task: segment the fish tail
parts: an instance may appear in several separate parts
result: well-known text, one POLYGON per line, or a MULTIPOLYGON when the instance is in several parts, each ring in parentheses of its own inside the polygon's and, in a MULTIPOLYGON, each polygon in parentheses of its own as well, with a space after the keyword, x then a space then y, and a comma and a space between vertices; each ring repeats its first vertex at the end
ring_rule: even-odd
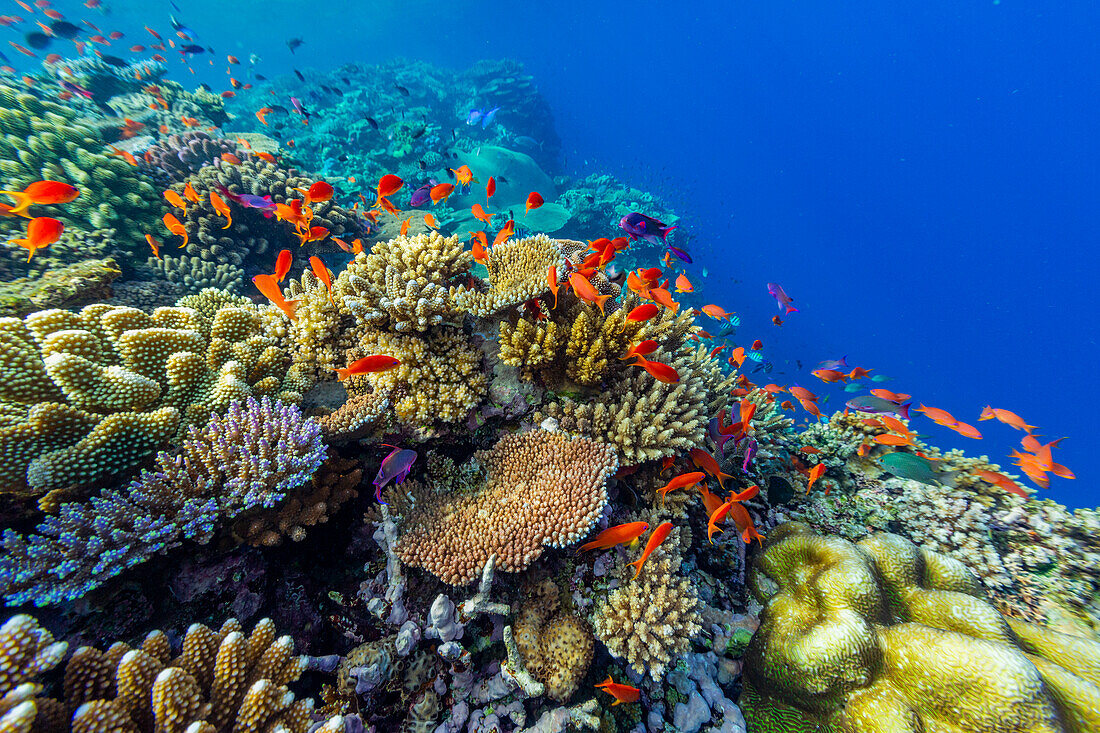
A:
POLYGON ((645 558, 643 557, 636 561, 629 563, 628 562, 628 566, 636 568, 633 577, 632 575, 632 580, 637 578, 640 573, 641 567, 644 562, 645 558))
POLYGON ((900 415, 905 419, 908 420, 910 419, 909 412, 909 408, 911 407, 911 403, 907 403, 897 408, 896 412, 900 415))
POLYGON ((606 315, 604 308, 604 303, 613 296, 610 295, 602 295, 604 296, 599 296, 595 299, 599 307, 602 314, 606 315))
POLYGON ((799 312, 799 309, 796 308, 788 304, 786 308, 785 316, 793 312, 799 312))
POLYGON ((16 204, 6 211, 7 215, 17 216, 21 216, 25 218, 32 218, 24 212, 32 205, 33 201, 29 195, 21 191, 16 191, 0 190, 0 194, 8 195, 16 200, 16 204))
POLYGON ((661 232, 662 240, 667 239, 667 235, 674 229, 677 228, 677 225, 673 225, 664 228, 661 232))

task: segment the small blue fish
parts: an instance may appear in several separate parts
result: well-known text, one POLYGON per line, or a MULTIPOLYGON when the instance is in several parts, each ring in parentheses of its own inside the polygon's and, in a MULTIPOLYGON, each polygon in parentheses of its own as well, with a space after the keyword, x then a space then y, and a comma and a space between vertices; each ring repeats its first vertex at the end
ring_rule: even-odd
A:
POLYGON ((886 382, 894 380, 893 378, 885 375, 876 375, 871 377, 871 381, 878 383, 886 382))
POLYGON ((856 382, 851 382, 844 387, 844 391, 851 393, 862 391, 863 387, 860 383, 856 382))
POLYGON ((500 107, 495 107, 484 113, 482 117, 481 124, 482 128, 485 129, 495 120, 496 113, 499 111, 500 107))

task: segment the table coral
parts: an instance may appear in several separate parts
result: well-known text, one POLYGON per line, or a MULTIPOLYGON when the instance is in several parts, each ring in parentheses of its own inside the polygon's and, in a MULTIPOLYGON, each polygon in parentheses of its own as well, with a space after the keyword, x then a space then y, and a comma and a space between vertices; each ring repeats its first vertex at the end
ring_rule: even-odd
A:
POLYGON ((1008 623, 985 599, 976 578, 957 561, 921 548, 894 534, 876 534, 854 545, 842 539, 814 534, 803 524, 789 523, 771 531, 766 549, 750 574, 751 586, 767 607, 745 655, 745 691, 742 699, 750 730, 771 730, 783 720, 787 730, 842 729, 912 731, 956 729, 961 720, 968 731, 994 733, 1011 720, 1011 730, 1077 733, 1100 727, 1100 671, 1094 661, 1100 657, 1100 644, 1019 622, 1008 623))
POLYGON ((479 318, 486 318, 508 307, 518 305, 549 292, 547 274, 550 267, 554 266, 561 270, 564 264, 564 258, 558 242, 542 233, 531 237, 515 239, 489 249, 485 266, 487 270, 487 289, 457 289, 453 294, 453 300, 459 308, 479 318))
POLYGON ((255 395, 269 395, 296 402, 301 395, 282 389, 289 361, 262 328, 261 309, 245 303, 215 311, 208 320, 189 307, 160 308, 149 314, 133 308, 96 304, 75 313, 57 310, 35 312, 24 319, 0 318, 0 404, 6 405, 0 468, 8 491, 40 493, 74 484, 85 484, 135 467, 181 427, 209 416, 210 410, 224 410, 232 400, 255 395))
POLYGON ((443 581, 453 585, 465 585, 477 578, 491 555, 498 555, 498 568, 510 572, 522 571, 542 553, 545 547, 566 547, 586 535, 607 502, 605 483, 619 465, 611 448, 583 438, 572 438, 542 430, 502 437, 492 449, 475 453, 474 458, 485 471, 484 483, 472 493, 438 493, 430 486, 407 481, 412 506, 406 510, 397 552, 407 565, 424 568, 443 581))

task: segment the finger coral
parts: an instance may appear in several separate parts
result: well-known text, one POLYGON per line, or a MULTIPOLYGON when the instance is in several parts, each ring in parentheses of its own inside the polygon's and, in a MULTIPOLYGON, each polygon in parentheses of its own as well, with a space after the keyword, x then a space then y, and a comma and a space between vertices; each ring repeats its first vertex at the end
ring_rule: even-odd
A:
POLYGON ((52 669, 60 663, 69 647, 66 642, 55 642, 49 631, 41 627, 33 617, 21 614, 9 618, 0 629, 0 731, 30 731, 42 702, 37 696, 43 689, 34 679, 39 675, 52 669))
POLYGON ((210 412, 224 410, 232 400, 263 394, 295 401, 301 396, 282 387, 289 361, 262 327, 261 309, 245 301, 214 311, 208 319, 188 307, 158 308, 151 315, 136 309, 96 303, 76 313, 58 310, 39 311, 22 319, 0 318, 0 403, 5 407, 1 426, 0 471, 6 490, 37 495, 58 488, 86 484, 133 468, 141 463, 181 427, 206 418, 210 412))
POLYGON ((518 305, 549 292, 547 273, 551 266, 561 269, 564 263, 562 252, 557 241, 543 234, 509 241, 490 248, 485 266, 488 271, 487 289, 464 289, 455 291, 453 296, 456 306, 478 318, 486 318, 510 306, 518 305))
POLYGON ((412 492, 411 507, 407 510, 396 552, 407 565, 423 568, 448 584, 465 585, 477 578, 491 555, 498 556, 497 568, 510 572, 522 571, 542 553, 545 546, 564 547, 572 544, 587 533, 607 502, 605 483, 618 467, 614 452, 606 446, 583 438, 572 438, 542 430, 502 437, 492 449, 475 453, 473 460, 484 470, 484 482, 471 493, 437 492, 431 487, 410 481, 401 487, 412 492))
MULTIPOLYGON (((169 550, 185 541, 209 542, 221 520, 241 519, 250 527, 249 518, 279 509, 288 513, 259 522, 249 535, 259 541, 269 536, 263 525, 287 520, 286 529, 292 533, 302 517, 302 498, 310 498, 311 492, 296 492, 313 474, 325 458, 318 424, 303 418, 296 408, 266 399, 231 404, 223 418, 215 415, 201 428, 191 426, 179 454, 159 453, 154 471, 145 471, 124 490, 108 490, 88 501, 61 503, 59 513, 44 520, 35 533, 25 537, 8 528, 3 535, 4 554, 0 559, 0 592, 12 603, 55 604, 80 597, 153 554, 169 550)), ((347 486, 340 492, 346 500, 347 486)))
POLYGON ((1006 621, 985 599, 977 579, 959 562, 920 548, 898 535, 876 534, 856 544, 839 538, 813 534, 804 524, 788 523, 771 532, 764 552, 750 574, 751 586, 766 606, 759 628, 745 652, 743 705, 750 730, 766 730, 784 720, 788 730, 842 729, 915 731, 953 729, 961 721, 974 733, 1004 731, 1008 720, 1012 730, 1076 733, 1100 727, 1100 667, 1100 644, 1018 621, 1006 621))

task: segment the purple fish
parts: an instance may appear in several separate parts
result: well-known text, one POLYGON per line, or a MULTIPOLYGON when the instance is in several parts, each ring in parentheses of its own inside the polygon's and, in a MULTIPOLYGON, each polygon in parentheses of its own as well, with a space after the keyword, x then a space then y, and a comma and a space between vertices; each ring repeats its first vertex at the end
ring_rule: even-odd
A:
POLYGON ((662 222, 656 219, 637 212, 633 212, 620 219, 620 227, 629 234, 632 240, 643 239, 655 245, 662 245, 667 234, 677 226, 667 226, 662 222))
POLYGON ((748 472, 751 463, 757 453, 758 445, 757 441, 755 439, 749 438, 747 442, 742 470, 744 472, 748 472))
POLYGON ((846 355, 839 360, 824 360, 817 365, 819 369, 837 370, 841 367, 847 367, 849 366, 846 361, 846 355))
POLYGON ((306 110, 301 102, 298 98, 292 96, 290 99, 292 105, 295 111, 299 114, 308 122, 310 118, 310 113, 306 110))
POLYGON ((693 261, 691 257, 683 250, 673 246, 667 246, 667 250, 680 259, 686 263, 691 264, 693 261))
POLYGON ((418 208, 426 204, 430 201, 430 192, 433 186, 433 183, 426 183, 418 188, 412 193, 409 205, 412 208, 418 208))
POLYGON ((798 312, 798 309, 792 306, 793 299, 788 296, 780 285, 776 283, 768 283, 768 291, 777 301, 780 309, 786 307, 785 315, 794 312, 798 312))
POLYGON ((250 194, 235 194, 222 185, 218 185, 218 189, 223 196, 242 206, 259 210, 268 219, 277 207, 270 196, 261 196, 250 194))
POLYGON ((465 121, 468 126, 472 126, 478 124, 483 116, 483 113, 481 109, 474 108, 470 110, 465 121))
POLYGON ((382 503, 381 490, 392 480, 398 485, 402 483, 409 473, 413 464, 417 457, 417 452, 409 449, 402 449, 398 447, 388 446, 394 448, 382 462, 379 470, 373 482, 376 489, 376 500, 382 503))
POLYGON ((845 403, 848 408, 861 412, 875 414, 893 414, 905 419, 909 419, 908 412, 911 402, 900 406, 893 402, 870 395, 865 395, 850 399, 845 403))
POLYGON ((714 443, 720 455, 724 455, 724 444, 733 436, 720 433, 721 421, 719 417, 713 417, 708 423, 708 432, 709 436, 714 443))
POLYGON ((89 99, 93 99, 93 93, 87 89, 75 83, 62 79, 59 84, 66 90, 72 93, 89 99))

